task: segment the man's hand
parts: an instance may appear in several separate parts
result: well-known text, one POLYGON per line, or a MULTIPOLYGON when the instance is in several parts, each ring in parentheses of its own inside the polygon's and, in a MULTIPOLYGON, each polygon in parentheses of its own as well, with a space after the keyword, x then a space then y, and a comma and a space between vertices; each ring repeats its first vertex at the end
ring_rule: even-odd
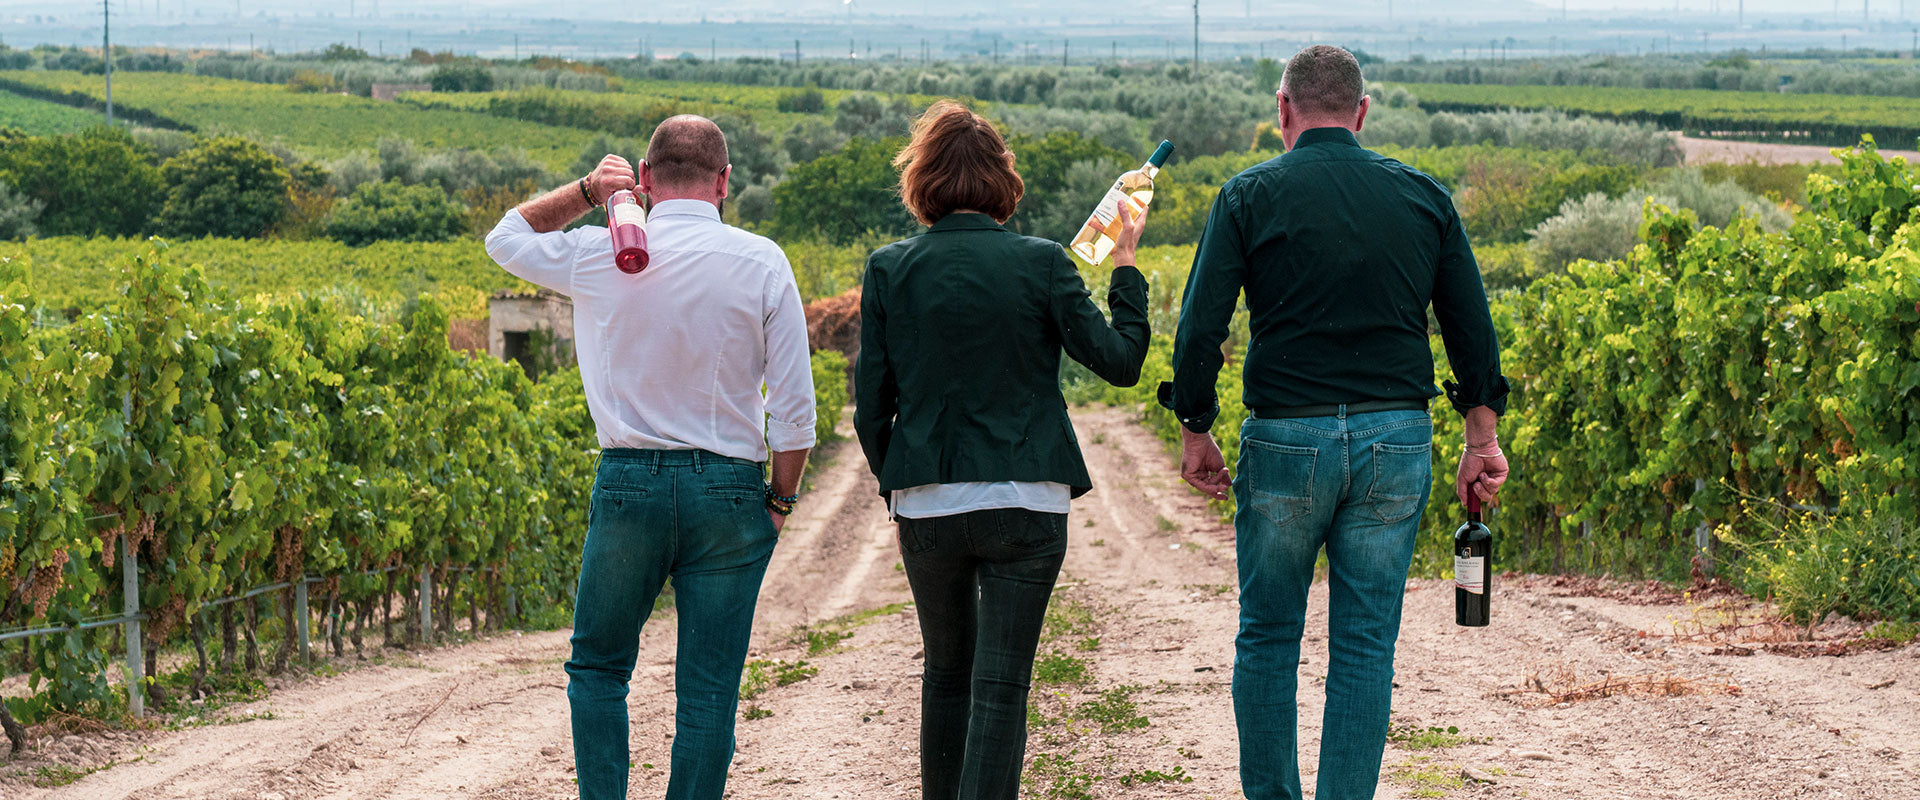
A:
POLYGON ((1468 409, 1464 419, 1465 446, 1456 477, 1456 496, 1464 505, 1466 501, 1471 490, 1483 506, 1491 506, 1497 504, 1497 493, 1508 476, 1509 465, 1497 442, 1497 415, 1489 408, 1481 406, 1468 409))
POLYGON ((594 205, 604 205, 609 197, 616 191, 634 189, 636 185, 636 174, 630 162, 618 155, 609 153, 605 156, 598 165, 588 176, 589 191, 594 205))
POLYGON ((1483 506, 1489 507, 1497 504, 1497 493, 1508 477, 1509 467, 1506 457, 1495 448, 1492 456, 1476 455, 1472 452, 1463 452, 1456 480, 1456 496, 1465 505, 1469 492, 1473 492, 1483 506))
POLYGON ((769 515, 777 534, 783 530, 784 525, 788 518, 788 516, 769 510, 769 515))
POLYGON ((1182 452, 1181 475, 1192 486, 1213 499, 1226 500, 1231 489, 1232 480, 1219 447, 1211 435, 1206 433, 1195 433, 1182 428, 1182 452))
POLYGON ((1111 255, 1113 266, 1137 266, 1136 256, 1137 244, 1143 232, 1148 210, 1143 208, 1137 217, 1132 213, 1130 200, 1124 200, 1118 204, 1118 212, 1122 225, 1122 229, 1111 255))

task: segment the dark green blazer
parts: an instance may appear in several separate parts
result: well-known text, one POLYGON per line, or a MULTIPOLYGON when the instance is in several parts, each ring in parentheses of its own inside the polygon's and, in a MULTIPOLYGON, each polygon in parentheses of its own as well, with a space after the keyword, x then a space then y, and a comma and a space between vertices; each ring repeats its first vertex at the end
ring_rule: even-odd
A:
POLYGON ((1058 383, 1062 351, 1111 383, 1125 387, 1137 383, 1149 340, 1145 276, 1132 266, 1114 269, 1108 301, 1113 323, 1109 325, 1065 251, 1058 243, 1011 233, 981 214, 949 214, 923 234, 879 248, 867 261, 861 305, 861 345, 855 374, 855 428, 883 496, 895 490, 936 483, 1015 481, 1064 483, 1080 496, 1092 487, 1058 383))

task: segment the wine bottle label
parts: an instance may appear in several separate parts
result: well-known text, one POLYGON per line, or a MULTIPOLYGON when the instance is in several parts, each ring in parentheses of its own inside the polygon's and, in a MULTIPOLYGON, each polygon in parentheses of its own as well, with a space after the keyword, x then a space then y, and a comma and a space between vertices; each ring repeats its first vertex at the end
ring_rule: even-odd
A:
POLYGON ((619 226, 632 225, 644 230, 646 222, 645 210, 638 203, 619 203, 611 206, 610 211, 615 225, 619 226))
POLYGON ((1485 594, 1485 579, 1486 557, 1463 557, 1456 555, 1454 565, 1457 587, 1474 594, 1485 594))
POLYGON ((1119 205, 1127 196, 1123 188, 1123 180, 1116 180, 1109 192, 1105 194, 1093 212, 1093 216, 1102 228, 1109 227, 1117 217, 1119 205))

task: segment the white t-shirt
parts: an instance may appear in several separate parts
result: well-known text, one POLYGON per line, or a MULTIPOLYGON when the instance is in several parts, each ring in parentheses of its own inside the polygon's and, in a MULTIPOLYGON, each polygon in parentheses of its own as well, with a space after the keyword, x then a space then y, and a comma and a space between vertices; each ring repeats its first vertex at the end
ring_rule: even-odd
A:
POLYGON ((766 461, 768 447, 780 452, 810 448, 815 442, 815 414, 810 355, 803 310, 788 260, 774 242, 723 223, 714 204, 692 199, 657 202, 647 225, 649 264, 639 275, 618 270, 607 229, 590 226, 564 232, 536 233, 517 210, 509 211, 486 238, 487 253, 509 273, 571 297, 574 303, 576 350, 588 402, 602 448, 699 449, 753 461, 766 461))
POLYGON ((928 484, 891 492, 892 513, 896 518, 921 519, 955 515, 989 509, 1018 508, 1045 513, 1069 513, 1072 488, 1058 482, 970 482, 943 484, 928 484))

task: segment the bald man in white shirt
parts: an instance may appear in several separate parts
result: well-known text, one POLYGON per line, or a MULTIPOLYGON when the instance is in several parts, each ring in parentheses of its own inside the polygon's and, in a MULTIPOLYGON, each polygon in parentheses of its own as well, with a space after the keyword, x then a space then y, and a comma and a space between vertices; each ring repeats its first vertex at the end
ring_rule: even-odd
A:
POLYGON ((609 154, 591 174, 509 211, 485 240, 489 255, 510 273, 573 298, 578 363, 603 452, 592 497, 567 670, 578 783, 582 800, 625 797, 629 767, 627 689, 637 655, 638 635, 665 580, 672 577, 679 621, 676 730, 667 799, 716 800, 722 796, 733 751, 737 692, 758 591, 780 527, 792 508, 814 435, 815 409, 804 316, 790 265, 773 241, 724 224, 719 217, 730 174, 724 135, 709 119, 683 114, 657 126, 637 175, 625 158, 609 154), (636 275, 619 271, 605 227, 562 228, 621 189, 636 189, 650 198, 648 266, 636 275), (762 480, 770 457, 771 482, 762 480))

